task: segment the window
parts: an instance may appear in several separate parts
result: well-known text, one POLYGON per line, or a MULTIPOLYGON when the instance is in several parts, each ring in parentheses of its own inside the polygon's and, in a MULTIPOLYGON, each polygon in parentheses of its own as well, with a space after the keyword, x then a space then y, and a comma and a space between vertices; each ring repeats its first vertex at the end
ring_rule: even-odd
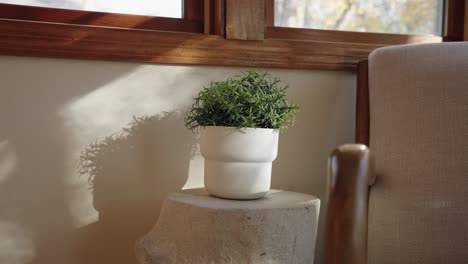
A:
POLYGON ((175 31, 203 33, 204 10, 203 6, 204 0, 173 0, 169 1, 163 0, 0 0, 0 18, 7 19, 73 24, 141 29, 175 31))
MULTIPOLYGON (((101 60, 132 61, 139 62, 202 65, 219 65, 253 67, 271 67, 304 69, 355 70, 358 61, 366 58, 376 48, 389 45, 463 40, 464 26, 467 22, 465 13, 465 0, 445 0, 444 15, 446 19, 444 36, 426 35, 377 33, 285 27, 275 25, 275 0, 179 0, 181 4, 177 15, 167 11, 145 15, 122 14, 114 12, 130 12, 128 8, 120 11, 116 8, 128 2, 135 3, 144 1, 151 4, 177 2, 175 0, 16 0, 0 0, 0 50, 0 54, 7 55, 50 57, 101 60), (81 4, 80 10, 72 10, 70 5, 64 6, 64 1, 70 4, 75 2, 92 4, 81 4), (254 41, 244 41, 251 35, 259 36, 254 41), (5 4, 1 2, 20 2, 30 5, 5 4), (227 32, 236 32, 239 38, 231 37, 227 32), (31 2, 39 3, 43 6, 32 6, 31 2), (112 2, 112 7, 104 5, 112 2)), ((331 13, 336 12, 343 22, 336 23, 336 16, 326 16, 333 20, 334 28, 349 30, 345 25, 354 26, 354 30, 364 31, 363 26, 358 27, 352 14, 360 14, 357 3, 370 3, 384 0, 346 0, 355 6, 341 7, 334 11, 324 9, 319 11, 331 13)), ((332 4, 342 0, 276 0, 285 9, 285 3, 297 5, 292 13, 296 14, 305 8, 304 3, 332 4)), ((431 16, 435 22, 431 30, 440 30, 441 13, 431 16)), ((421 0, 391 0, 396 3, 408 3, 421 0)), ((440 5, 440 0, 424 0, 424 4, 430 2, 440 5)), ((288 16, 287 21, 291 21, 300 16, 288 16)), ((420 13, 417 17, 423 25, 420 13)), ((279 6, 277 12, 282 12, 279 6)), ((302 21, 306 20, 302 14, 302 21)), ((414 9, 420 12, 419 7, 414 9)), ((365 30, 376 31, 370 28, 365 30)), ((319 17, 314 14, 312 18, 319 17)))
POLYGON ((298 0, 294 1, 286 0, 275 0, 274 13, 274 25, 284 27, 307 28, 333 30, 403 34, 428 34, 442 36, 442 32, 444 5, 443 0, 298 0))
POLYGON ((165 0, 0 0, 0 3, 21 5, 41 7, 46 7, 66 9, 88 11, 127 14, 164 17, 181 18, 183 17, 182 10, 182 0, 173 0, 169 1, 165 0))

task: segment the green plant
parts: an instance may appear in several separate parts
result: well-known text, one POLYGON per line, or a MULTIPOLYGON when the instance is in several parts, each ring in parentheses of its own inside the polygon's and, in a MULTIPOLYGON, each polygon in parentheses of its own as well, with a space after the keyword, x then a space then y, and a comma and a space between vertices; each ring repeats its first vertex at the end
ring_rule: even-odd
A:
POLYGON ((283 129, 293 125, 295 118, 295 114, 298 109, 297 105, 288 103, 287 98, 287 85, 282 85, 279 79, 273 78, 267 73, 259 73, 253 70, 250 70, 232 78, 222 81, 212 82, 199 93, 190 109, 185 117, 185 123, 187 128, 193 131, 198 127, 213 126, 221 126, 243 128, 264 128, 283 129))

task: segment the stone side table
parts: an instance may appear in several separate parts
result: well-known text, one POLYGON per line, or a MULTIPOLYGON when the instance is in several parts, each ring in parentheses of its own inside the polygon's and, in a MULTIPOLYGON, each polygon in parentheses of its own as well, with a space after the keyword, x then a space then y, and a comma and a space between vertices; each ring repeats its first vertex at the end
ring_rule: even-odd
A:
POLYGON ((135 249, 138 260, 143 264, 238 264, 267 264, 306 264, 313 263, 320 202, 317 198, 305 194, 276 190, 272 190, 263 198, 257 200, 243 201, 221 199, 211 196, 203 189, 191 189, 172 194, 165 201, 158 221, 149 233, 137 241, 135 249))

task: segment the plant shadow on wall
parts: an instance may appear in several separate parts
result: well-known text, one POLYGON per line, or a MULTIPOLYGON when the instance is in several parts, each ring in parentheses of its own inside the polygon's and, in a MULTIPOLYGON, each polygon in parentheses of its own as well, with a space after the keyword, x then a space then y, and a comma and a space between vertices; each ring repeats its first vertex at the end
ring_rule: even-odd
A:
POLYGON ((190 161, 195 153, 196 140, 193 134, 184 128, 182 117, 179 112, 169 112, 159 115, 135 117, 129 125, 120 132, 104 139, 91 144, 81 153, 79 171, 80 175, 88 178, 93 194, 93 206, 99 213, 99 221, 85 227, 80 230, 85 237, 79 247, 83 263, 136 263, 133 251, 135 240, 149 231, 156 221, 165 196, 182 188, 188 177, 190 161))

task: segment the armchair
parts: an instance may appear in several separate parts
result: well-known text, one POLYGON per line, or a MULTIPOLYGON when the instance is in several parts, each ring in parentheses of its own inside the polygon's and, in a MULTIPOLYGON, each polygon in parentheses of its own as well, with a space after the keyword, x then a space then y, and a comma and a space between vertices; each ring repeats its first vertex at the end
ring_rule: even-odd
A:
POLYGON ((326 264, 445 263, 468 263, 468 42, 409 45, 380 48, 371 53, 368 60, 368 75, 366 74, 367 62, 362 62, 358 76, 360 85, 368 83, 368 90, 358 88, 357 121, 357 141, 364 144, 353 144, 340 146, 332 153, 329 164, 329 197, 325 230, 324 259, 326 264))

